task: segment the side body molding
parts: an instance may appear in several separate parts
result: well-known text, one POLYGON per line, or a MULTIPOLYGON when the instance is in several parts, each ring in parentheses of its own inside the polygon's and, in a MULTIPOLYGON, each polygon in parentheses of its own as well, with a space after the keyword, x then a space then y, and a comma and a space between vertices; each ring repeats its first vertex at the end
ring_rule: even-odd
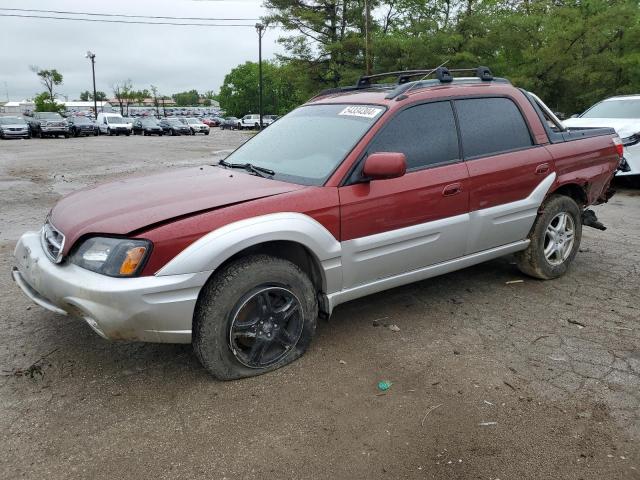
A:
POLYGON ((292 212, 285 212, 260 216, 243 220, 226 225, 209 233, 195 242, 180 253, 156 273, 157 276, 174 275, 207 271, 213 271, 229 257, 251 246, 270 241, 292 241, 303 245, 313 253, 320 263, 323 279, 323 292, 330 293, 342 289, 341 244, 327 229, 314 219, 304 214, 292 212))
POLYGON ((507 243, 524 239, 528 234, 536 218, 539 209, 556 179, 556 173, 552 172, 540 182, 532 192, 525 198, 512 202, 484 209, 474 211, 469 214, 470 226, 467 239, 466 255, 475 253, 507 243))

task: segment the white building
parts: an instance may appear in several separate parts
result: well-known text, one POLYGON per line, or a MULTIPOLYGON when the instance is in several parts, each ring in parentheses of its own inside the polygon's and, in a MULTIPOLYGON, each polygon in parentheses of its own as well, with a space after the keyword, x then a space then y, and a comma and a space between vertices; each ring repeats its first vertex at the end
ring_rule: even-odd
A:
POLYGON ((35 104, 30 100, 23 100, 21 101, 12 101, 0 103, 0 113, 22 114, 26 112, 35 110, 35 104))
MULTIPOLYGON (((56 99, 56 102, 65 106, 66 110, 71 111, 93 111, 94 105, 94 101, 61 101, 56 99)), ((110 102, 104 101, 97 101, 98 112, 103 111, 108 112, 112 112, 112 106, 110 102)))

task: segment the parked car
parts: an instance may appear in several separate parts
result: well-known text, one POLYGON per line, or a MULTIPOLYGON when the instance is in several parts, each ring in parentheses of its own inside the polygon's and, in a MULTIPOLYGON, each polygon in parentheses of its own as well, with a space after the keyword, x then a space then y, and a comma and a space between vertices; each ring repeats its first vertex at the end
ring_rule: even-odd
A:
POLYGON ((191 135, 191 131, 190 127, 177 118, 171 117, 173 118, 167 118, 160 121, 159 124, 163 129, 164 133, 174 136, 179 135, 191 135))
POLYGON ((274 123, 279 117, 278 115, 266 115, 264 116, 263 117, 263 125, 270 125, 274 123))
POLYGON ((81 135, 98 135, 99 133, 98 127, 94 121, 87 117, 81 116, 73 116, 67 118, 69 126, 69 131, 72 136, 77 137, 81 135))
POLYGON ((216 127, 220 125, 220 122, 215 118, 206 118, 206 117, 201 120, 202 122, 203 123, 211 128, 212 127, 216 127))
POLYGON ((123 118, 125 122, 126 122, 129 127, 129 128, 132 132, 133 125, 133 122, 136 120, 132 117, 130 116, 127 116, 123 117, 123 118))
POLYGON ((16 245, 13 278, 29 298, 55 313, 79 315, 103 338, 192 344, 200 361, 216 378, 231 379, 261 374, 290 363, 305 353, 315 332, 318 315, 328 317, 337 304, 513 253, 521 271, 538 279, 554 279, 566 273, 579 250, 583 225, 601 227, 589 205, 606 202, 612 194, 609 185, 622 160, 622 142, 610 127, 577 132, 566 131, 540 100, 480 67, 475 78, 454 79, 446 68, 436 70, 437 79, 410 82, 400 78, 396 86, 371 85, 371 77, 363 77, 349 90, 321 94, 248 141, 216 165, 206 165, 117 181, 74 192, 55 204, 40 231, 24 233, 16 245))
POLYGON ((58 113, 56 112, 34 112, 28 121, 32 136, 43 138, 52 136, 55 137, 61 135, 69 139, 69 128, 67 120, 58 113))
POLYGON ((164 132, 163 128, 155 118, 149 117, 145 117, 140 119, 136 119, 133 124, 133 131, 132 129, 134 135, 141 134, 145 136, 150 135, 157 135, 162 136, 164 132))
POLYGON ((19 138, 30 139, 31 137, 29 126, 23 117, 7 116, 0 116, 0 139, 19 138))
POLYGON ((99 113, 96 122, 99 128, 99 133, 107 135, 118 135, 122 134, 129 136, 132 130, 132 125, 127 122, 121 115, 113 113, 99 113))
POLYGON ((624 155, 629 170, 618 173, 619 176, 634 176, 634 180, 640 180, 640 94, 611 97, 596 104, 581 114, 564 121, 564 125, 572 131, 578 131, 585 128, 598 127, 609 127, 614 128, 622 140, 624 147, 624 155))
POLYGON ((220 127, 223 130, 228 129, 233 130, 237 129, 241 129, 241 121, 236 117, 228 117, 221 122, 220 127))
MULTIPOLYGON (((259 124, 260 116, 257 114, 248 114, 241 118, 240 125, 240 129, 259 129, 259 124)), ((264 116, 263 118, 263 126, 264 124, 264 116)))
POLYGON ((209 135, 211 129, 206 124, 202 123, 199 119, 193 117, 183 118, 182 120, 185 125, 189 126, 192 135, 195 135, 199 133, 203 133, 205 135, 209 135))

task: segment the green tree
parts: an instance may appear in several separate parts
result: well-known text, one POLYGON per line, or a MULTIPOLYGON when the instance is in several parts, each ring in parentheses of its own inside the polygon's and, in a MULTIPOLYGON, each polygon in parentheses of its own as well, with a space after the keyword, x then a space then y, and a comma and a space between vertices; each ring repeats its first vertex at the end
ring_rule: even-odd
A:
POLYGON ((133 102, 134 96, 134 92, 131 80, 129 78, 123 82, 114 84, 112 88, 115 98, 119 106, 120 112, 122 116, 128 116, 129 110, 129 105, 133 102))
POLYGON ((185 92, 181 92, 173 95, 173 98, 177 106, 196 106, 199 104, 200 94, 195 89, 185 92))
POLYGON ((56 69, 41 69, 37 66, 32 66, 31 69, 40 79, 42 85, 46 88, 49 95, 49 99, 51 103, 54 103, 55 97, 54 88, 59 85, 63 84, 63 75, 59 73, 56 69))
POLYGON ((63 105, 51 100, 50 94, 48 91, 44 91, 36 96, 34 99, 35 111, 40 112, 60 112, 64 111, 65 107, 63 105))
MULTIPOLYGON (((80 95, 80 101, 93 101, 93 93, 92 93, 88 91, 83 91, 80 95)), ((107 100, 107 96, 105 92, 101 91, 96 91, 96 101, 105 101, 107 100)))
MULTIPOLYGON (((448 60, 448 68, 466 68, 484 65, 491 67, 494 74, 510 78, 513 83, 536 92, 554 109, 569 113, 577 112, 606 96, 640 91, 640 6, 635 0, 377 0, 370 3, 373 14, 368 26, 371 37, 371 57, 374 72, 434 67, 448 60)), ((287 34, 279 40, 287 52, 279 58, 281 67, 289 69, 288 79, 301 91, 310 95, 328 86, 352 84, 366 69, 364 33, 365 29, 363 0, 265 0, 269 15, 265 20, 279 22, 287 34)))
MULTIPOLYGON (((234 68, 230 73, 225 76, 224 82, 220 90, 219 98, 220 106, 228 115, 241 116, 250 113, 257 113, 259 108, 259 99, 258 64, 253 62, 247 62, 234 68)), ((305 96, 291 78, 292 69, 285 65, 281 66, 271 62, 263 62, 263 114, 282 114, 286 113, 304 101, 305 96)))

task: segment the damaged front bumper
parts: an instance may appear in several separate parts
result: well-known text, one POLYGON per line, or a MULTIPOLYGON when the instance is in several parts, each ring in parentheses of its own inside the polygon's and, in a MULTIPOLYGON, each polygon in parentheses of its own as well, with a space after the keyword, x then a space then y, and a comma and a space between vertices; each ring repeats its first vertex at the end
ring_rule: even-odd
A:
POLYGON ((18 241, 14 254, 16 265, 12 270, 13 279, 27 297, 44 308, 58 314, 77 316, 83 319, 102 337, 112 339, 173 343, 190 343, 191 331, 193 314, 200 289, 208 279, 210 272, 202 272, 190 274, 128 278, 115 278, 95 273, 68 262, 54 264, 46 255, 40 243, 40 232, 27 232, 18 241))

